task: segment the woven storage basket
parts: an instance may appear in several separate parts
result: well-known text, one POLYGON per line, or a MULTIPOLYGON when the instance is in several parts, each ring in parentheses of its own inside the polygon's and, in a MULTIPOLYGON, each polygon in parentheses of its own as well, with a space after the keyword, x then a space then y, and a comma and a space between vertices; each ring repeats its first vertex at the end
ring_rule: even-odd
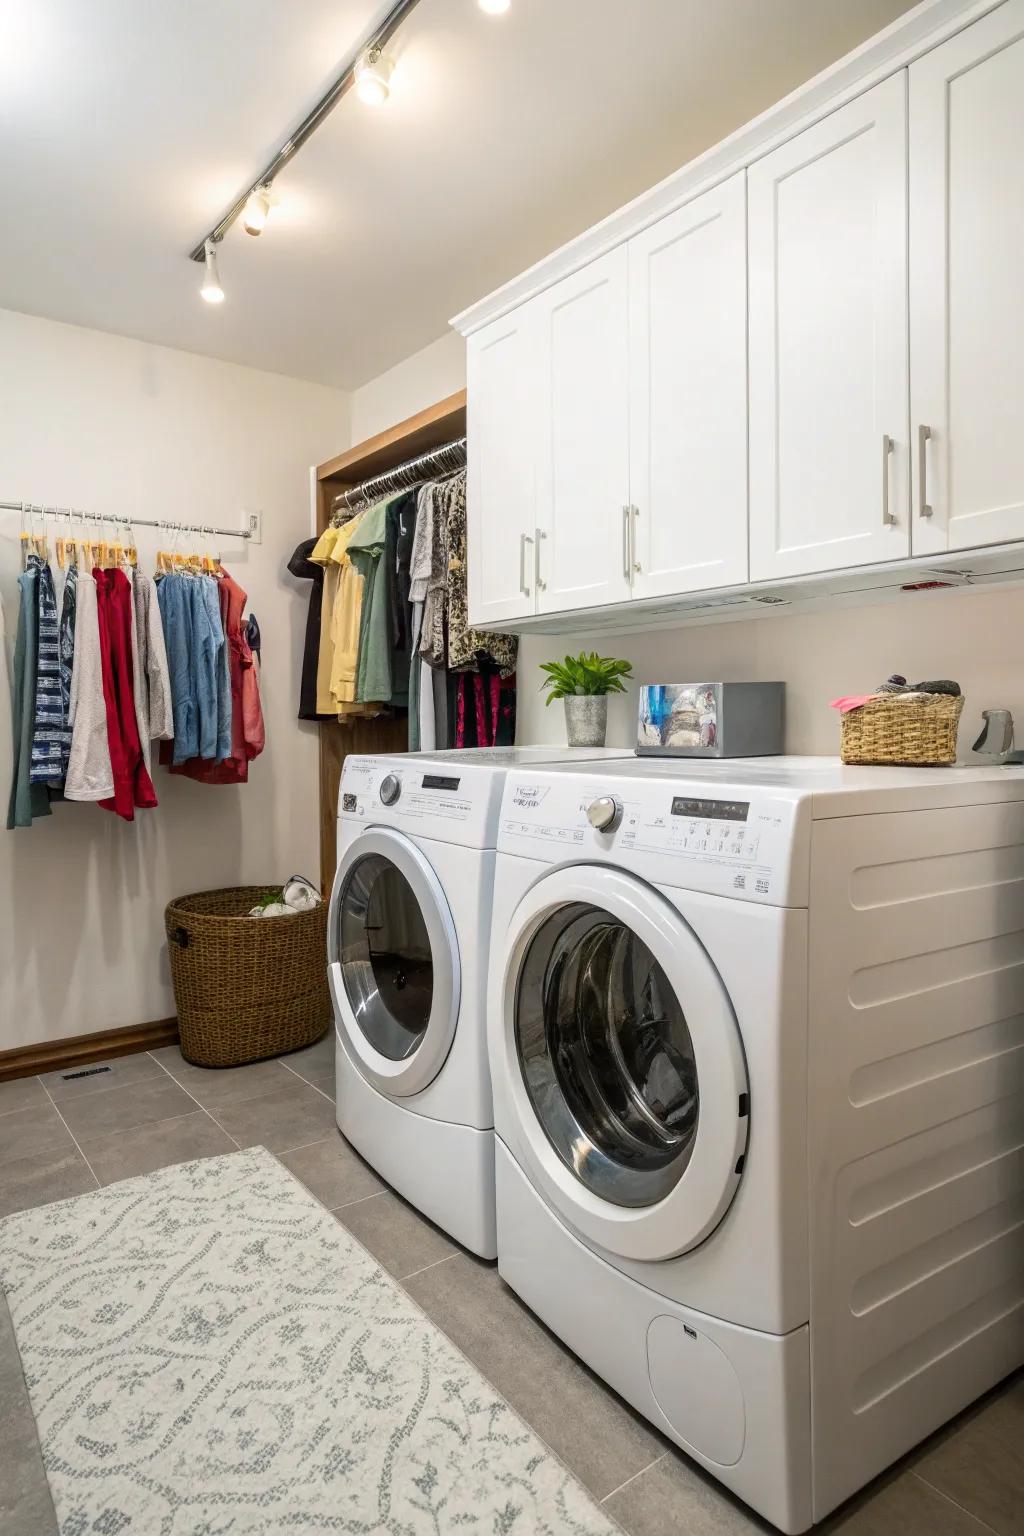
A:
POLYGON ((192 894, 171 902, 166 908, 165 923, 182 1052, 187 1060, 201 1066, 226 1067, 271 1057, 311 1044, 323 1035, 331 1016, 326 957, 327 904, 289 916, 253 919, 245 914, 269 894, 280 895, 280 888, 239 887, 192 894))
POLYGON ((842 715, 841 759, 844 764, 879 765, 948 765, 956 761, 957 729, 965 698, 936 694, 921 698, 900 700, 899 696, 881 696, 842 715))

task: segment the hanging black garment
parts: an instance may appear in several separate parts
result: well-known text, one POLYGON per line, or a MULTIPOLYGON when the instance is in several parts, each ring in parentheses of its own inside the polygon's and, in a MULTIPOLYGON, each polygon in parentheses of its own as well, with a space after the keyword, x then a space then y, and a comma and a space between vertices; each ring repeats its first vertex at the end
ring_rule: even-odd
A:
POLYGON ((310 561, 308 557, 318 541, 315 536, 301 542, 286 566, 288 571, 297 578, 311 580, 311 585, 303 652, 298 718, 305 720, 328 719, 336 717, 317 713, 317 676, 320 639, 324 573, 323 567, 310 561))
POLYGON ((407 705, 411 647, 409 637, 411 618, 408 598, 410 581, 409 570, 417 510, 417 492, 412 490, 391 500, 386 508, 384 561, 388 584, 388 618, 391 649, 392 691, 392 704, 407 705))

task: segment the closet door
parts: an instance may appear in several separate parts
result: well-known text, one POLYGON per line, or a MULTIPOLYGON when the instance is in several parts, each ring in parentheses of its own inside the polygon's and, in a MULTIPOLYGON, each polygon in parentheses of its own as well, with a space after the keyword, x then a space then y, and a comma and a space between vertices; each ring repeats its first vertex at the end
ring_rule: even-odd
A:
POLYGON ((923 554, 1024 538, 1024 0, 1010 0, 910 66, 911 393, 914 440, 913 552, 923 554))
POLYGON ((629 241, 630 331, 630 474, 633 509, 633 596, 651 598, 747 581, 747 377, 745 176, 742 172, 629 241))
POLYGON ((629 499, 627 250, 623 246, 545 291, 526 306, 538 320, 540 363, 538 373, 539 440, 536 568, 539 612, 569 611, 622 601, 630 595, 626 523, 629 499))
POLYGON ((468 604, 470 625, 486 628, 535 612, 535 517, 537 331, 527 305, 467 338, 468 425, 467 512, 468 604))
POLYGON ((750 290, 750 576, 755 581, 905 557, 909 552, 906 74, 901 71, 748 168, 750 290))

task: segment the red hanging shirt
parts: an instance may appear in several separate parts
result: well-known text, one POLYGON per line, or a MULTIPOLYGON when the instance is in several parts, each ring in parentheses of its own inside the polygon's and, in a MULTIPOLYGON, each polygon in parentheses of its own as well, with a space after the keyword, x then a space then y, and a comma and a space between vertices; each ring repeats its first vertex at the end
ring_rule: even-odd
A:
POLYGON ((100 805, 129 821, 134 820, 134 808, 154 808, 158 803, 153 784, 143 760, 134 699, 134 676, 131 646, 131 626, 134 622, 130 580, 122 569, 95 569, 92 574, 97 587, 98 621, 103 688, 114 789, 113 797, 99 801, 100 805))

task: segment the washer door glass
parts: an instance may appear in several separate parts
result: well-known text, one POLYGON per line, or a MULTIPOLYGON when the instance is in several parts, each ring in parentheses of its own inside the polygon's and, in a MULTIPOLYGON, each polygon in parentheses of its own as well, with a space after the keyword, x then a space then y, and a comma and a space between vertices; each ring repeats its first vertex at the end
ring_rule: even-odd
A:
POLYGON ((519 975, 515 1008, 515 1038, 526 1088, 536 1116, 559 1158, 588 1189, 604 1200, 626 1207, 646 1206, 662 1200, 681 1179, 693 1151, 699 1116, 699 1087, 694 1049, 683 1008, 652 951, 620 918, 599 907, 579 902, 561 907, 543 922, 528 946, 519 975))
POLYGON ((370 853, 353 864, 341 896, 338 929, 338 955, 343 983, 356 1024, 374 1050, 396 1063, 410 1058, 421 1043, 429 1023, 434 997, 434 964, 429 936, 420 903, 404 873, 389 859, 380 853, 370 853))

